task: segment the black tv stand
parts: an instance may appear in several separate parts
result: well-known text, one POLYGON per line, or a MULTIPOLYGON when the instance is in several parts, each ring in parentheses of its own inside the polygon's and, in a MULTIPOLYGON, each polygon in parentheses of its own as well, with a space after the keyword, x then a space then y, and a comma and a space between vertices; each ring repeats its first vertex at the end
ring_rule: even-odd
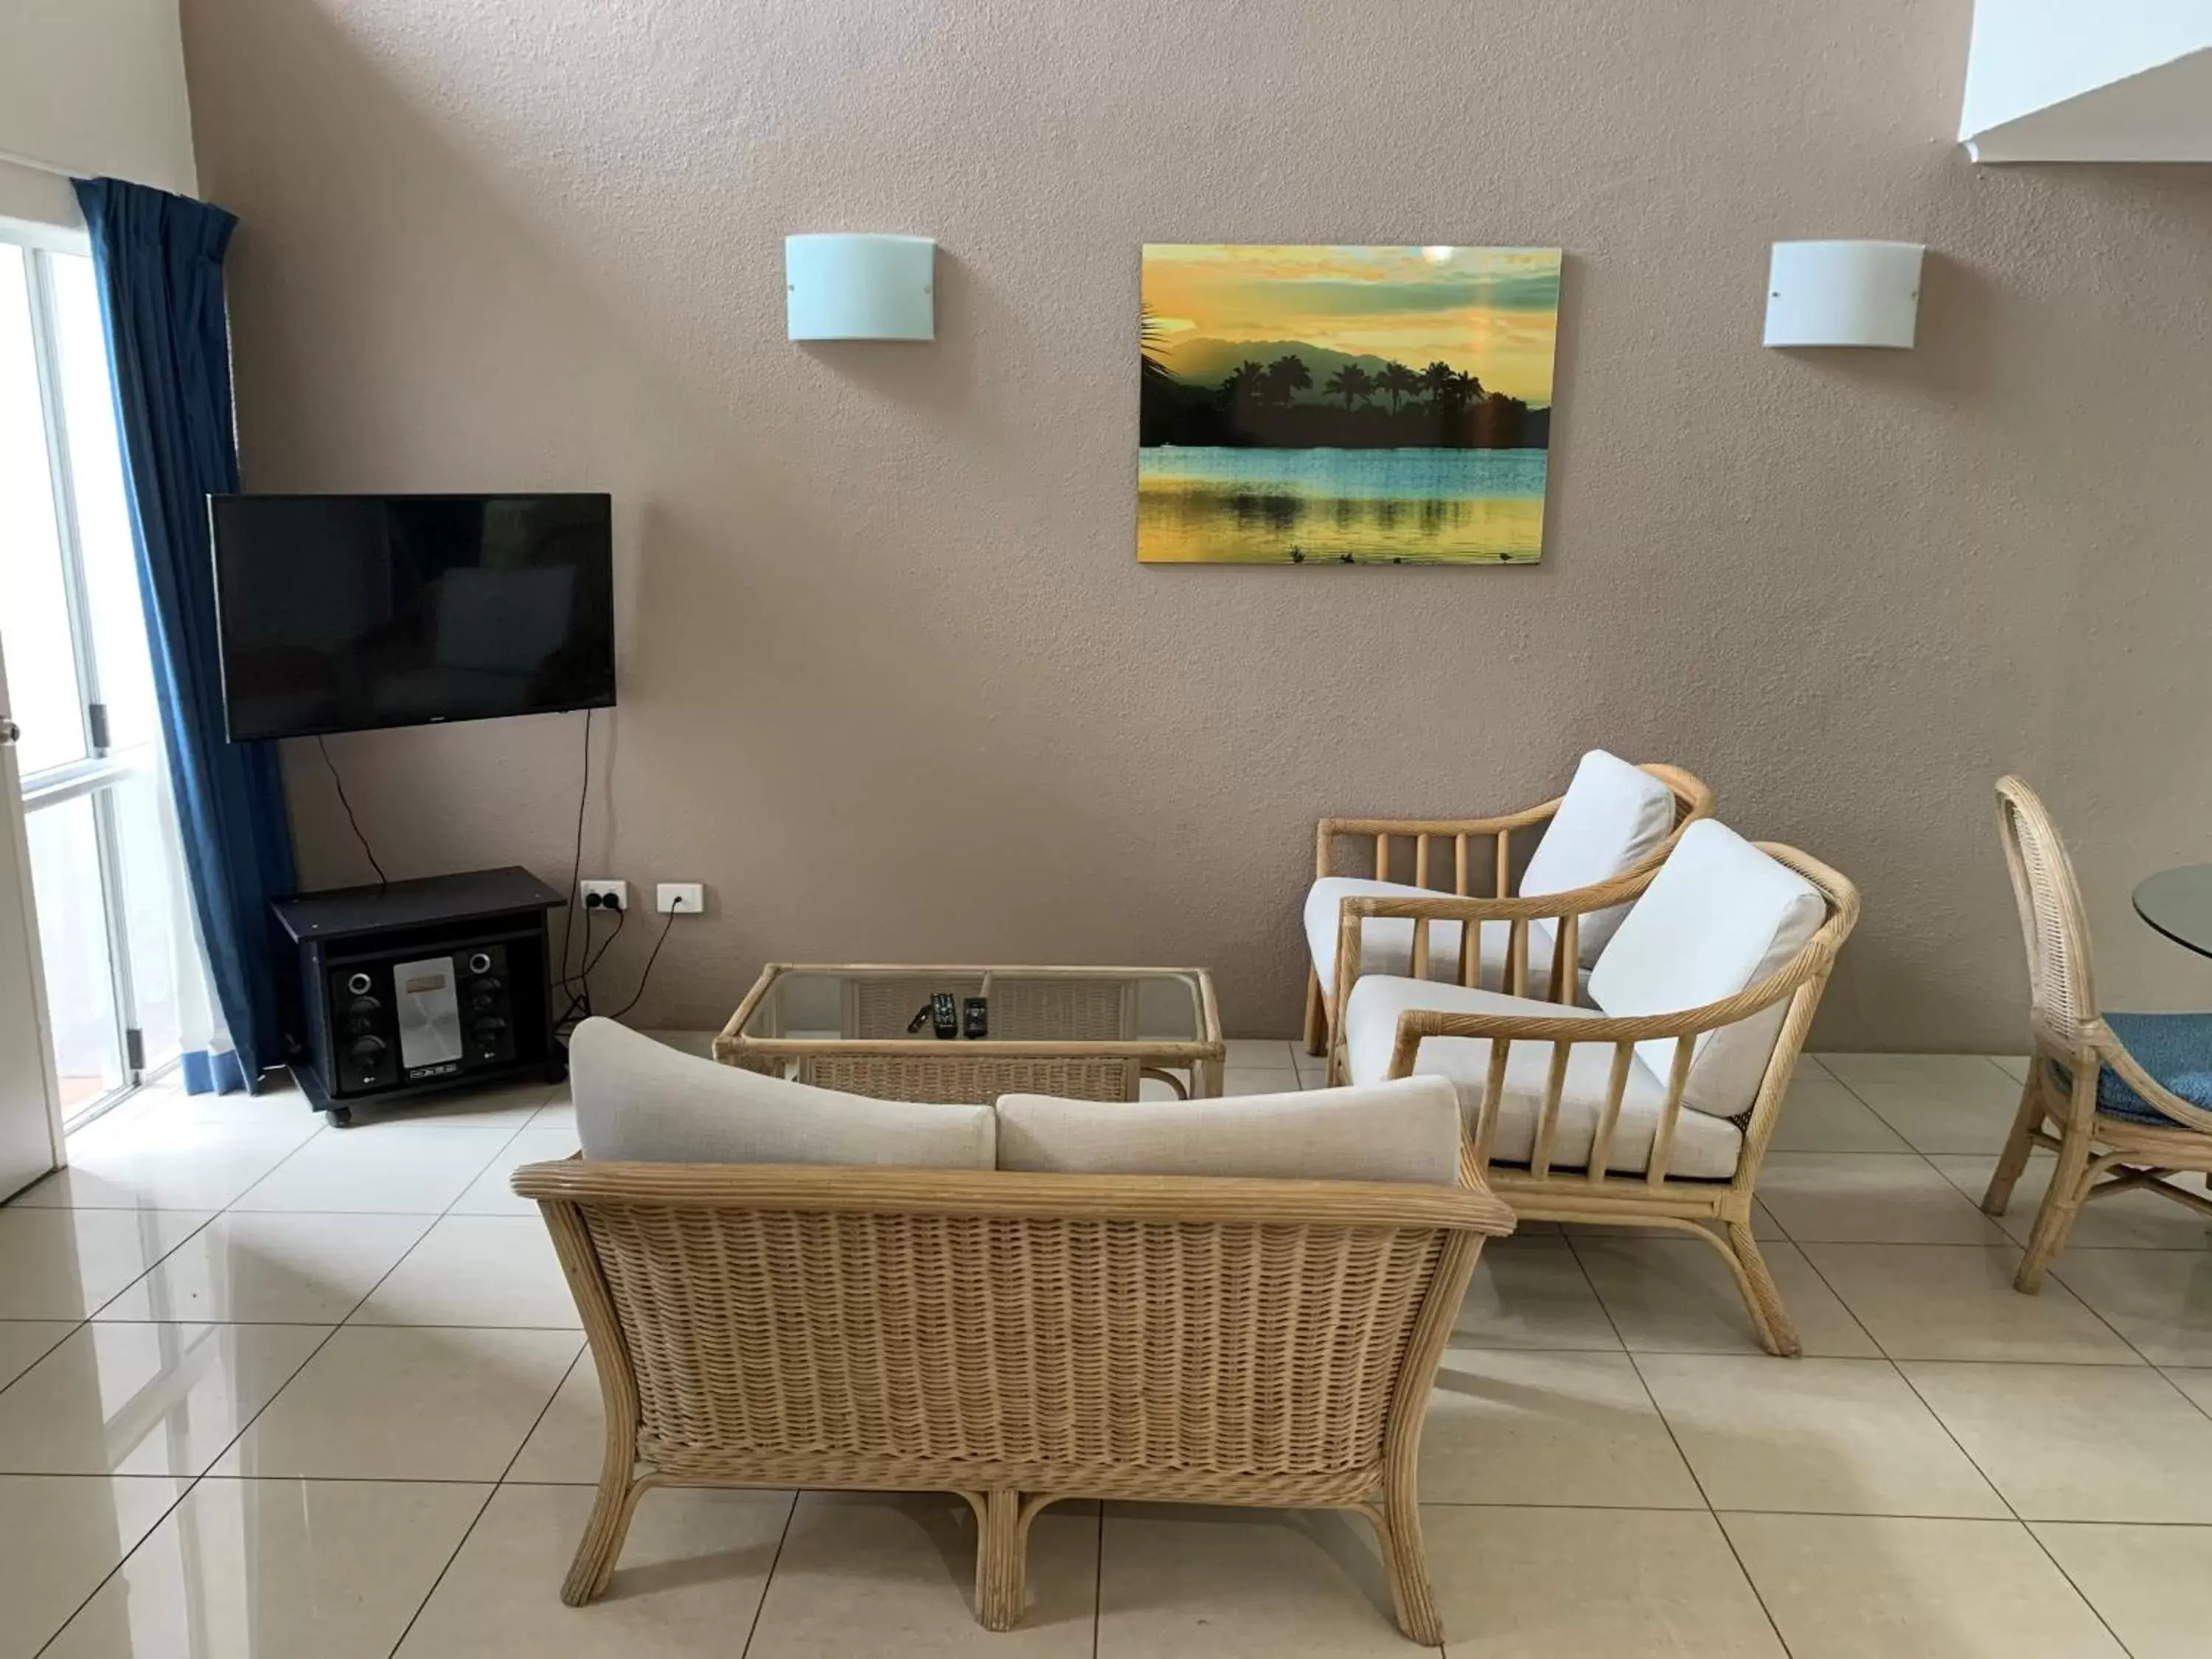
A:
POLYGON ((561 894, 519 866, 497 869, 300 895, 271 902, 276 921, 298 950, 300 999, 291 1070, 304 1096, 337 1127, 348 1126, 356 1104, 395 1105, 462 1087, 537 1078, 556 1082, 565 1074, 565 1051, 553 1037, 549 914, 566 902, 561 894))

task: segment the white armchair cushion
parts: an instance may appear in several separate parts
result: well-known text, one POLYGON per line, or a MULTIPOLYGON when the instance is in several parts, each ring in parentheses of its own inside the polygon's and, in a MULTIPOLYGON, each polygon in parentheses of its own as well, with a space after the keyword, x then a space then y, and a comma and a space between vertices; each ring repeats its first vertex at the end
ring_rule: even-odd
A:
POLYGON ((1199 1176, 1455 1184, 1458 1177, 1461 1121, 1454 1092, 1437 1079, 1411 1079, 1376 1086, 1176 1101, 1099 1102, 1011 1094, 999 1099, 998 1168, 1030 1172, 1199 1176))
POLYGON ((992 1170, 994 1166, 996 1119, 990 1106, 885 1101, 807 1086, 687 1054, 604 1018, 580 1023, 569 1039, 570 1077, 581 1148, 588 1159, 667 1162, 867 1164, 927 1169, 992 1170))
MULTIPOLYGON (((1358 896, 1437 898, 1450 896, 1414 885, 1357 878, 1328 877, 1315 881, 1305 901, 1304 921, 1311 961, 1324 994, 1334 994, 1341 900, 1358 896)), ((1411 975, 1414 922, 1409 918, 1364 918, 1361 937, 1360 974, 1411 975)), ((1432 921, 1429 925, 1428 979, 1443 982, 1458 982, 1462 923, 1432 921)), ((1499 988, 1506 985, 1510 929, 1505 923, 1480 924, 1479 983, 1499 988)), ((1528 928, 1528 988, 1541 993, 1547 984, 1554 940, 1550 924, 1538 920, 1528 928)))
MULTIPOLYGON (((1783 969, 1808 941, 1826 920, 1826 900, 1812 884, 1715 820, 1689 825, 1666 863, 1610 941, 1590 977, 1590 1000, 1607 1015, 1626 1018, 1682 1011, 1733 996, 1783 969)), ((1698 1038, 1686 1085, 1685 1102, 1702 1112, 1732 1117, 1752 1106, 1787 1012, 1788 997, 1759 1012, 1698 1038)), ((1656 1075, 1664 1078, 1673 1064, 1675 1040, 1663 1037, 1639 1044, 1639 1055, 1656 1075)))
MULTIPOLYGON (((1600 884, 1618 878, 1657 849, 1672 830, 1676 815, 1676 798, 1662 781, 1607 751, 1595 749, 1583 754, 1561 802, 1523 872, 1518 890, 1522 896, 1540 896, 1600 884)), ((1577 948, 1583 966, 1593 966, 1628 911, 1624 906, 1582 915, 1577 923, 1577 948)))
MULTIPOLYGON (((1377 1085, 1388 1077, 1401 1013, 1411 1010, 1589 1019, 1599 1017, 1592 1011, 1461 987, 1441 987, 1410 979, 1362 976, 1351 993, 1346 1019, 1348 1072, 1354 1086, 1377 1085)), ((1551 1163, 1558 1170, 1587 1169, 1607 1091, 1615 1048, 1610 1042, 1572 1046, 1563 1084, 1551 1163)), ((1500 1115, 1491 1152, 1494 1161, 1526 1164, 1531 1158, 1554 1047, 1550 1042, 1521 1041, 1510 1045, 1500 1115)), ((1638 1056, 1630 1066, 1607 1168, 1614 1174, 1647 1171, 1666 1090, 1638 1056)), ((1448 1079, 1455 1089, 1469 1135, 1474 1133, 1486 1090, 1492 1044, 1486 1039, 1431 1037, 1422 1039, 1413 1062, 1417 1074, 1448 1079)), ((1679 1113, 1674 1146, 1666 1170, 1670 1176, 1721 1179, 1733 1176, 1741 1151, 1741 1136, 1735 1124, 1693 1111, 1679 1113)))

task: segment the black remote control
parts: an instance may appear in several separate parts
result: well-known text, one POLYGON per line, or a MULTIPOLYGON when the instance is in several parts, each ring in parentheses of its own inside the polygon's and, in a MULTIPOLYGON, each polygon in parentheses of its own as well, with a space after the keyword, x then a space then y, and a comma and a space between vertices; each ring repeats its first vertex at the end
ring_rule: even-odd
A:
POLYGON ((988 1038, 988 1000, 981 996, 965 999, 963 1006, 963 1031, 965 1037, 972 1040, 988 1038))
POLYGON ((917 1011, 905 1028, 907 1034, 913 1035, 919 1033, 923 1027, 930 1022, 932 1009, 930 1003, 925 1003, 917 1011))
POLYGON ((931 1002, 931 1016, 936 1037, 940 1040, 955 1040, 959 1034, 957 999, 951 993, 939 993, 933 995, 931 1002))

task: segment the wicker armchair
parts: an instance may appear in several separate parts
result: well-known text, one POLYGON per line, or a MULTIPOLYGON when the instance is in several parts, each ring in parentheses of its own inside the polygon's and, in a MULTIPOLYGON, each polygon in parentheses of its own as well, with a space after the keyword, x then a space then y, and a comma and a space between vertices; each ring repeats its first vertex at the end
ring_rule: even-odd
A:
MULTIPOLYGON (((1796 1356, 1802 1348, 1751 1231, 1754 1185, 1784 1095, 1836 956, 1857 920, 1859 896, 1849 879, 1802 853, 1775 843, 1758 843, 1756 848, 1808 882, 1826 907, 1819 925, 1781 967, 1734 994, 1680 1011, 1612 1018, 1578 1007, 1548 1015, 1534 1002, 1483 1012, 1419 1007, 1419 998, 1438 993, 1402 980, 1383 982, 1403 989, 1384 1076, 1414 1075, 1424 1038, 1475 1039, 1481 1079, 1465 1158, 1468 1179, 1483 1181, 1520 1218, 1653 1227, 1685 1231, 1710 1243, 1728 1263, 1762 1346, 1772 1354, 1796 1356), (1713 1036, 1783 1004, 1770 1050, 1751 1057, 1761 1067, 1747 1105, 1733 1117, 1716 1118, 1685 1103, 1693 1062, 1713 1036), (1741 1139, 1725 1146, 1719 1173, 1676 1170, 1694 1152, 1709 1157, 1730 1123, 1741 1139), (1633 1107, 1638 1142, 1649 1134, 1649 1151, 1631 1154, 1626 1109, 1632 1073, 1652 1079, 1633 1107), (1610 1048, 1602 1083, 1573 1060, 1575 1049, 1610 1048), (1516 1139, 1510 1157, 1500 1154, 1500 1125, 1512 1118, 1516 1139), (1577 1091, 1583 1115, 1565 1126, 1562 1101, 1577 1091), (1662 1051, 1667 1063, 1637 1069, 1662 1051), (1518 1093, 1519 1110, 1507 1110, 1508 1094, 1518 1093), (1531 1048, 1541 1058, 1540 1073, 1529 1065, 1531 1048), (1575 1140, 1571 1165, 1564 1143, 1575 1140)), ((1564 911, 1563 938, 1570 938, 1577 911, 1619 902, 1651 886, 1657 872, 1647 871, 1598 890, 1540 901, 1564 911)), ((1529 901, 1460 900, 1461 915, 1520 919, 1529 901)), ((1513 1000, 1443 988, 1443 997, 1502 1004, 1513 1000)))
POLYGON ((605 1590, 637 1498, 658 1485, 763 1485, 958 1492, 978 1517, 975 1612, 987 1628, 1010 1629, 1022 1615, 1026 1533, 1043 1507, 1070 1497, 1351 1509, 1377 1528, 1399 1626, 1429 1646, 1443 1639, 1426 1575, 1415 1487, 1417 1450, 1436 1366, 1484 1239, 1511 1230, 1511 1212, 1473 1181, 1459 1186, 905 1170, 855 1167, 623 1164, 572 1160, 518 1170, 514 1188, 539 1203, 581 1313, 606 1407, 608 1442, 596 1504, 561 1595, 576 1606, 605 1590))
MULTIPOLYGON (((1316 839, 1316 883, 1328 882, 1336 872, 1340 842, 1352 840, 1372 842, 1372 879, 1359 883, 1359 897, 1387 897, 1399 902, 1395 908, 1362 911, 1363 915, 1411 921, 1410 960, 1382 969, 1431 978, 1432 934, 1442 922, 1457 935, 1454 951, 1458 984, 1475 985, 1482 974, 1481 940, 1477 927, 1453 927, 1464 914, 1448 902, 1469 897, 1483 868, 1488 869, 1491 898, 1512 896, 1515 845, 1523 847, 1548 829, 1569 796, 1564 794, 1519 811, 1490 817, 1442 820, 1330 817, 1318 821, 1316 839), (1430 890, 1445 843, 1449 843, 1452 888, 1433 890, 1437 903, 1424 908, 1422 890, 1430 890), (1411 886, 1395 883, 1394 842, 1411 845, 1411 886), (1385 883, 1394 890, 1374 890, 1385 883)), ((1674 799, 1672 830, 1621 874, 1648 872, 1662 864, 1689 823, 1711 815, 1713 792, 1694 775, 1675 766, 1650 763, 1636 769, 1662 781, 1674 799)), ((1487 912, 1509 926, 1503 988, 1524 995, 1529 981, 1532 925, 1565 913, 1592 914, 1608 905, 1577 905, 1580 887, 1552 894, 1543 905, 1525 912, 1487 912)), ((1306 1050, 1316 1056, 1329 1051, 1340 1019, 1351 975, 1335 972, 1325 986, 1317 954, 1309 973, 1304 1030, 1306 1050)), ((1548 963, 1547 994, 1556 1000, 1573 1000, 1577 940, 1555 935, 1542 957, 1548 963)))
POLYGON ((2016 1119, 1982 1203, 1985 1213, 2002 1215, 2033 1147, 2051 1149, 2057 1160, 2014 1281, 2017 1291, 2035 1293, 2086 1203, 2132 1190, 2151 1190, 2210 1215, 2212 1201, 2166 1179, 2180 1171, 2212 1174, 2212 1111, 2176 1093, 2130 1045, 2130 1039, 2149 1054, 2161 1026, 2177 1023, 2196 1027, 2188 1067, 2201 1074, 2212 1065, 2204 1039, 2212 1036, 2203 1016, 2104 1014, 2097 999, 2086 914, 2069 857, 2042 801, 2021 779, 2008 775, 1997 783, 2002 838, 2027 946, 2031 988, 2031 1063, 2016 1119))

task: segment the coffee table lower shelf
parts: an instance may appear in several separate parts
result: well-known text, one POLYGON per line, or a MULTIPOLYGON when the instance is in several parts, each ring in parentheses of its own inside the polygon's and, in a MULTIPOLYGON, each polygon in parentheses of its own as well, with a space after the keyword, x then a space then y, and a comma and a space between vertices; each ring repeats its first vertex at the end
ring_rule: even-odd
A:
POLYGON ((1108 967, 769 963, 715 1042, 714 1056, 726 1063, 843 1092, 917 1101, 988 1103, 1006 1093, 1035 1093, 1098 1100, 1136 1100, 1146 1079, 1163 1081, 1180 1095, 1219 1096, 1225 1053, 1211 978, 1205 969, 1108 967), (990 1035, 980 1039, 916 1036, 909 1028, 938 993, 986 1000, 990 1035))

